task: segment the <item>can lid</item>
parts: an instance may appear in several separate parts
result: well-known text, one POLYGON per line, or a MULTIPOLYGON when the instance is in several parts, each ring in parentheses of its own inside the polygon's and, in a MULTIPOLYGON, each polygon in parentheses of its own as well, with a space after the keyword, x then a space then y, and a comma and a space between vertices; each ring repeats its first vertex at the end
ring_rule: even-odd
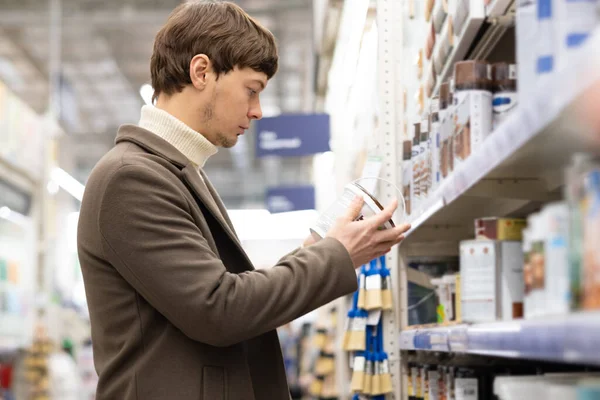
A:
POLYGON ((413 132, 413 138, 420 138, 421 128, 420 123, 417 123, 413 124, 414 129, 413 132))
POLYGON ((442 83, 440 87, 439 98, 439 109, 443 110, 447 108, 450 103, 449 104, 450 85, 448 81, 443 83, 442 83))
POLYGON ((411 159, 412 147, 412 141, 408 140, 407 140, 403 142, 403 160, 409 160, 411 159))
POLYGON ((454 65, 454 82, 456 90, 475 89, 489 89, 491 82, 489 78, 489 64, 487 61, 479 60, 469 60, 458 62, 454 65))

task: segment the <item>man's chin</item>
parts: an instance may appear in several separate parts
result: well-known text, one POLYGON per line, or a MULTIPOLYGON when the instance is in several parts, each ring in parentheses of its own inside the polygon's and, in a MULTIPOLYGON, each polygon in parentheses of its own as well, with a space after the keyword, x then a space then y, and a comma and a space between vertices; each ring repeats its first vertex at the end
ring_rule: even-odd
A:
POLYGON ((231 148, 233 147, 237 144, 238 140, 238 136, 233 137, 226 137, 223 135, 221 136, 220 136, 218 141, 219 145, 219 147, 226 148, 231 148))

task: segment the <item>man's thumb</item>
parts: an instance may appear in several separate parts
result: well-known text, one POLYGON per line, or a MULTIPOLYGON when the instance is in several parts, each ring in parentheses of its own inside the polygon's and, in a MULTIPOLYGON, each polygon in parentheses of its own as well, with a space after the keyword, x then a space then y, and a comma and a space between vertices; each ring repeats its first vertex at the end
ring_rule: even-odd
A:
POLYGON ((364 199, 360 196, 356 196, 353 200, 351 204, 349 206, 346 212, 345 216, 348 221, 352 221, 356 220, 359 216, 361 212, 362 208, 364 204, 364 199))

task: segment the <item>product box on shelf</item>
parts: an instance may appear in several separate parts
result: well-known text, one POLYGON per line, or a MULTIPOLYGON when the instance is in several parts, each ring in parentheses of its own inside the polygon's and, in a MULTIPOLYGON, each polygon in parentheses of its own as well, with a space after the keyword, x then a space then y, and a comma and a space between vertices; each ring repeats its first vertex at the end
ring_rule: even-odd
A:
POLYGON ((450 82, 445 82, 440 87, 440 121, 441 142, 442 140, 440 155, 440 171, 442 176, 442 180, 448 177, 453 168, 453 150, 454 108, 452 104, 452 96, 450 90, 450 82))
POLYGON ((411 215, 411 201, 412 195, 411 191, 412 171, 411 161, 412 153, 412 141, 406 139, 403 143, 403 151, 402 174, 402 194, 404 198, 405 204, 405 209, 406 215, 411 215))
POLYGON ((420 150, 421 164, 420 171, 421 169, 420 191, 421 201, 424 202, 428 199, 432 178, 431 174, 432 170, 432 146, 429 128, 429 122, 427 118, 422 120, 420 124, 421 129, 420 150))
POLYGON ((526 225, 526 219, 511 218, 487 217, 485 218, 479 218, 475 220, 475 239, 508 241, 522 241, 522 232, 526 225))
POLYGON ((583 294, 582 300, 584 309, 593 310, 600 309, 600 203, 600 166, 588 172, 585 177, 584 194, 581 213, 582 218, 583 237, 582 272, 583 294))
POLYGON ((452 3, 453 7, 450 8, 450 13, 454 20, 455 24, 456 35, 459 36, 461 35, 466 22, 470 13, 470 0, 454 0, 452 3))
POLYGON ((569 219, 569 210, 566 202, 557 202, 545 206, 542 212, 547 220, 547 234, 545 242, 545 263, 546 275, 550 278, 547 282, 546 302, 547 312, 548 315, 564 315, 570 310, 569 301, 570 297, 569 292, 570 288, 568 262, 568 250, 567 243, 569 235, 568 227, 569 219))
POLYGON ((460 243, 460 277, 461 287, 460 291, 462 320, 468 322, 486 322, 498 320, 511 320, 522 316, 524 290, 523 271, 523 254, 521 242, 512 241, 469 240, 460 243))
POLYGON ((567 204, 563 202, 557 202, 546 205, 539 213, 534 213, 528 217, 528 226, 523 235, 525 293, 524 306, 524 312, 525 318, 538 317, 552 315, 562 315, 568 312, 570 308, 570 292, 568 250, 567 246, 569 235, 568 223, 569 219, 569 210, 567 204))
POLYGON ((454 108, 454 162, 456 166, 463 162, 482 145, 485 138, 492 132, 492 86, 489 78, 488 63, 484 61, 475 60, 455 63, 454 78, 455 89, 454 98, 454 108))
POLYGON ((440 34, 439 43, 437 50, 433 56, 433 65, 436 72, 441 73, 447 61, 450 54, 454 47, 454 36, 453 21, 451 16, 448 16, 446 26, 440 34))
POLYGON ((537 13, 536 11, 538 35, 533 45, 533 49, 536 55, 535 64, 536 81, 554 72, 556 67, 556 51, 557 49, 555 33, 555 17, 553 3, 554 0, 537 0, 537 13))
POLYGON ((494 130, 517 108, 517 88, 516 65, 505 63, 496 63, 491 65, 491 72, 493 84, 493 91, 492 106, 493 116, 492 127, 494 130))
POLYGON ((518 95, 521 103, 525 104, 530 100, 533 95, 536 84, 536 48, 538 36, 537 0, 517 0, 516 5, 516 55, 518 75, 519 79, 518 86, 518 95))
POLYGON ((420 189, 421 181, 421 166, 420 123, 418 123, 413 125, 414 129, 413 133, 412 150, 411 160, 412 170, 412 178, 410 187, 411 191, 410 201, 411 203, 411 213, 416 214, 420 208, 421 196, 420 189))
POLYGON ((599 24, 598 1, 553 0, 552 4, 555 9, 552 16, 554 35, 556 42, 556 70, 559 71, 565 68, 568 62, 571 52, 581 46, 586 40, 593 30, 599 24))
POLYGON ((440 34, 443 25, 448 15, 448 0, 437 0, 434 5, 432 13, 432 20, 435 31, 438 34, 440 34))
POLYGON ((440 153, 442 148, 441 129, 439 107, 439 98, 433 98, 430 109, 431 114, 429 118, 430 126, 431 156, 432 161, 431 174, 431 185, 430 192, 435 192, 440 185, 442 180, 440 165, 440 153))

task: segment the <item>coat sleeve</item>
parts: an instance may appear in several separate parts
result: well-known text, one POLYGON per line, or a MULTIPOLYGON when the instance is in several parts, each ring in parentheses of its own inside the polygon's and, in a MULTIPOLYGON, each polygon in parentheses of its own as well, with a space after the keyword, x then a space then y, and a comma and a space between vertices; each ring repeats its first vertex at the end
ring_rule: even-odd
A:
POLYGON ((229 273, 221 261, 211 249, 190 214, 190 206, 179 185, 146 166, 125 165, 112 176, 103 195, 99 216, 99 225, 105 257, 146 300, 185 334, 194 340, 215 346, 227 346, 240 342, 276 328, 337 298, 357 290, 356 276, 352 261, 345 247, 335 239, 328 238, 284 257, 272 268, 245 272, 240 274, 229 273))

